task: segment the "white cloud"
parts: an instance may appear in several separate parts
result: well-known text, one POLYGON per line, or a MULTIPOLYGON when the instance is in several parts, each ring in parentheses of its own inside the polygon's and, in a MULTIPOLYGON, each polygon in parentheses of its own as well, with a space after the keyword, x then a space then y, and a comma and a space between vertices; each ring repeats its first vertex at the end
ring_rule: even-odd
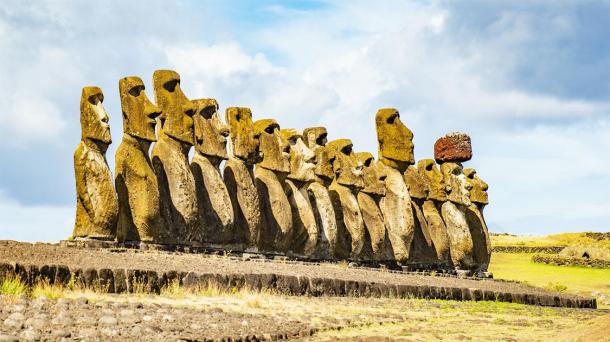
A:
MULTIPOLYGON (((0 65, 0 74, 7 75, 0 83, 0 132, 5 140, 36 147, 45 142, 70 139, 69 148, 54 152, 70 156, 79 136, 78 107, 81 86, 98 83, 103 89, 116 143, 122 130, 116 80, 128 74, 140 75, 148 85, 154 68, 173 68, 181 74, 183 90, 190 98, 215 97, 222 106, 250 106, 256 119, 273 116, 284 127, 328 126, 330 139, 346 137, 354 141, 356 150, 377 151, 373 114, 379 107, 397 107, 408 126, 414 131, 417 158, 431 157, 434 140, 446 132, 460 130, 472 133, 475 158, 470 162, 491 185, 491 204, 488 209, 489 220, 506 227, 516 222, 533 227, 543 221, 527 217, 597 217, 599 225, 610 225, 600 214, 609 203, 605 190, 610 186, 609 126, 610 100, 607 96, 597 100, 563 96, 543 88, 532 89, 514 81, 521 67, 540 62, 528 51, 534 45, 565 33, 567 40, 579 24, 571 13, 552 15, 548 20, 528 11, 499 10, 485 18, 485 25, 466 26, 464 16, 445 3, 342 1, 311 10, 271 4, 265 11, 275 19, 268 22, 246 21, 218 7, 152 2, 145 6, 118 2, 98 6, 99 15, 92 15, 87 5, 44 3, 23 6, 20 1, 3 8, 5 16, 0 16, 0 49, 6 53, 0 65)), ((0 210, 50 215, 50 207, 32 207, 5 201, 0 203, 0 210)), ((114 143, 108 152, 111 168, 116 147, 114 143)), ((35 156, 23 156, 35 165, 35 156)), ((66 208, 57 210, 70 219, 66 208)), ((155 98, 149 86, 148 96, 155 98)))
POLYGON ((33 242, 39 241, 44 242, 55 242, 66 238, 71 234, 74 223, 74 208, 58 206, 25 206, 9 198, 0 191, 0 239, 9 239, 33 242))

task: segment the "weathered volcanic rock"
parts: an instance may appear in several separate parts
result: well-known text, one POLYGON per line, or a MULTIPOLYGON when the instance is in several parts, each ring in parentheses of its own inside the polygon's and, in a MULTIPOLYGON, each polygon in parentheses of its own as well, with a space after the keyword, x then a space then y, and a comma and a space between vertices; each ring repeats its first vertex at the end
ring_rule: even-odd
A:
POLYGON ((434 157, 438 163, 447 162, 464 162, 470 160, 472 156, 471 139, 467 134, 456 132, 450 133, 445 136, 438 139, 434 146, 434 157))

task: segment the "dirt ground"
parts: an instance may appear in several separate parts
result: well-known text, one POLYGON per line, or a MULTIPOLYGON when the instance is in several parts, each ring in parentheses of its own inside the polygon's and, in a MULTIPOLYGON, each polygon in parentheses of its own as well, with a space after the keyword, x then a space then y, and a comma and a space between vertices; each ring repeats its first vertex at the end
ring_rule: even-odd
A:
POLYGON ((66 265, 70 267, 125 268, 161 271, 178 271, 208 273, 267 273, 319 277, 409 285, 432 285, 444 287, 461 287, 510 292, 533 293, 550 293, 546 290, 518 283, 481 279, 463 279, 452 277, 428 276, 397 273, 380 270, 367 270, 347 267, 343 264, 325 263, 318 265, 273 261, 264 262, 256 261, 249 261, 223 256, 133 250, 129 249, 93 249, 67 248, 49 244, 34 244, 11 241, 0 241, 0 262, 14 262, 37 265, 66 265))

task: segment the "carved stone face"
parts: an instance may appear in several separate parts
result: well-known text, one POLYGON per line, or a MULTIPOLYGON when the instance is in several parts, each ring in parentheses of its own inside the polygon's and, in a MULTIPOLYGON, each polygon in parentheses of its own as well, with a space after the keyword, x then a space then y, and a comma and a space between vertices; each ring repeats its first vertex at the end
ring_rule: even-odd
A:
POLYGON ((386 177, 383 171, 378 162, 375 162, 374 158, 372 154, 368 152, 358 152, 354 154, 356 157, 363 166, 363 178, 364 188, 360 191, 367 193, 381 196, 385 195, 385 179, 386 177))
POLYGON ((241 107, 228 107, 225 112, 225 119, 229 127, 232 155, 237 158, 243 159, 249 164, 254 164, 259 161, 259 147, 258 142, 255 136, 251 110, 249 108, 241 107))
POLYGON ((228 159, 226 148, 227 142, 227 137, 229 134, 229 130, 227 126, 220 118, 218 114, 218 102, 214 99, 197 99, 192 101, 195 107, 194 123, 195 145, 195 149, 201 154, 222 159, 228 159))
POLYGON ((137 138, 152 142, 157 140, 155 133, 156 122, 156 118, 161 114, 161 110, 149 100, 145 92, 145 87, 143 81, 138 77, 133 76, 122 78, 119 82, 119 86, 121 105, 123 116, 123 129, 125 133, 137 138))
POLYGON ((488 194, 487 192, 488 188, 488 184, 478 177, 476 170, 469 168, 465 168, 464 173, 466 177, 467 182, 471 184, 472 188, 470 192, 470 198, 471 202, 479 204, 488 204, 488 194))
POLYGON ((180 77, 175 71, 167 70, 156 70, 153 75, 153 82, 156 102, 157 106, 161 109, 162 113, 159 117, 161 124, 161 130, 166 134, 182 142, 190 145, 194 145, 194 126, 193 117, 195 109, 193 104, 185 95, 182 91, 180 85, 180 77))
POLYGON ((109 123, 109 117, 103 106, 104 95, 99 87, 83 87, 80 103, 81 116, 80 116, 82 135, 82 140, 89 139, 106 144, 110 144, 112 141, 109 123))
POLYGON ((314 171, 315 166, 314 161, 315 156, 311 149, 308 148, 304 142, 301 134, 294 129, 281 129, 281 133, 285 141, 287 141, 289 146, 290 160, 290 171, 288 178, 299 181, 307 182, 308 181, 314 180, 315 176, 314 171))
POLYGON ((281 136, 279 123, 272 119, 262 119, 256 121, 254 124, 254 128, 255 136, 258 138, 260 151, 262 155, 262 161, 258 163, 257 167, 262 167, 269 170, 286 173, 290 172, 290 165, 289 160, 290 156, 288 151, 289 149, 288 142, 281 136))
POLYGON ((331 159, 333 159, 333 169, 337 183, 352 188, 362 189, 364 186, 362 171, 362 163, 359 162, 352 149, 353 145, 350 139, 337 139, 328 143, 327 146, 331 152, 331 159))
POLYGON ((428 199, 437 201, 442 202, 447 200, 447 191, 449 188, 446 184, 443 175, 437 166, 437 165, 433 159, 425 159, 418 161, 417 168, 419 173, 422 177, 423 180, 427 181, 429 191, 428 194, 428 199))
POLYGON ((314 152, 315 156, 315 167, 314 171, 317 176, 327 179, 332 179, 334 176, 331 159, 330 158, 330 153, 328 149, 325 145, 327 144, 327 130, 323 127, 311 127, 303 130, 303 139, 308 148, 314 152))
POLYGON ((470 196, 470 190, 472 189, 472 185, 467 182, 463 170, 461 163, 448 162, 441 164, 441 172, 445 180, 445 183, 449 185, 451 190, 448 193, 448 200, 455 203, 467 206, 471 205, 470 196))
POLYGON ((400 171, 405 172, 407 167, 414 164, 414 155, 413 134, 400 120, 399 112, 393 108, 385 108, 377 111, 376 116, 376 125, 380 159, 383 163, 400 171))
POLYGON ((404 175, 404 178, 409 190, 409 193, 412 198, 427 200, 430 190, 430 186, 428 180, 424 176, 419 173, 417 168, 413 166, 409 166, 407 170, 404 175))

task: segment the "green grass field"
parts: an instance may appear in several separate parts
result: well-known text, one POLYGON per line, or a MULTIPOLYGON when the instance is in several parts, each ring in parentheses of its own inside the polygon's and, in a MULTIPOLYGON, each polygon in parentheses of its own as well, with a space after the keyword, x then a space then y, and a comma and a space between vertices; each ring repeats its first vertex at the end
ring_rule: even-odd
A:
POLYGON ((565 292, 589 296, 596 295, 598 298, 598 307, 610 308, 607 301, 610 301, 610 269, 600 269, 583 267, 565 266, 555 266, 535 263, 530 260, 533 254, 523 253, 493 253, 490 269, 496 279, 502 279, 522 281, 534 286, 548 288, 556 290, 565 290, 565 292))

